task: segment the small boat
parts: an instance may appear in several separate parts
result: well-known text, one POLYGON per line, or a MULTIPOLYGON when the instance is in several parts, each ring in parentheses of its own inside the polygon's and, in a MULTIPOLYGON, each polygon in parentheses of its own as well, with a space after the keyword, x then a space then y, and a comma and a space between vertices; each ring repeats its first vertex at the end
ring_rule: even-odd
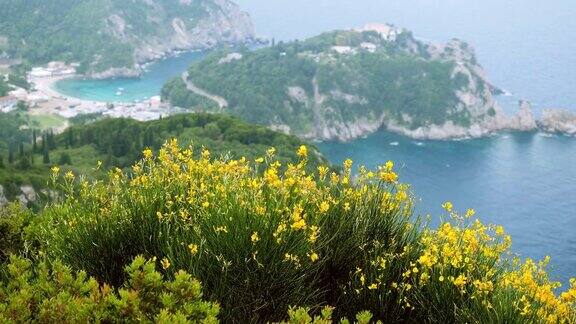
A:
POLYGON ((122 94, 122 92, 121 91, 117 91, 116 94, 117 96, 121 96, 122 94))

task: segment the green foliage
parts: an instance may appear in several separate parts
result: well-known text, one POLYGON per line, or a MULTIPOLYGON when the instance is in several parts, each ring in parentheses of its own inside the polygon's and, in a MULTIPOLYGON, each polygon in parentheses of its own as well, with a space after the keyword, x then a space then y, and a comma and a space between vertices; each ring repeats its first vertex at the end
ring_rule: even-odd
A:
MULTIPOLYGON (((255 158, 264 154, 269 147, 277 147, 279 158, 282 162, 293 162, 297 160, 295 150, 304 143, 295 137, 282 134, 268 129, 264 127, 251 125, 229 116, 201 113, 172 116, 160 120, 145 122, 140 122, 128 119, 106 119, 82 126, 76 126, 69 129, 57 138, 58 147, 68 147, 72 152, 87 147, 92 147, 96 152, 97 156, 93 155, 94 151, 89 152, 90 156, 85 157, 81 154, 69 154, 75 157, 74 166, 85 167, 76 171, 85 171, 95 166, 97 160, 103 161, 108 167, 129 168, 142 157, 141 152, 146 147, 157 149, 170 138, 177 138, 183 146, 193 145, 196 154, 204 147, 208 148, 216 157, 225 156, 232 158, 255 158)), ((314 167, 325 160, 315 148, 314 153, 311 157, 311 163, 314 167)))
POLYGON ((331 173, 325 165, 310 173, 305 172, 310 153, 304 145, 298 148, 299 161, 282 169, 272 149, 252 162, 246 160, 214 159, 206 149, 197 155, 190 149, 180 149, 177 140, 171 140, 155 156, 149 148, 143 152, 144 157, 127 175, 118 169, 110 172, 107 179, 89 182, 69 172, 62 174, 55 168, 52 179, 60 195, 36 217, 13 206, 2 215, 0 248, 3 256, 14 253, 27 256, 34 261, 12 257, 10 264, 0 264, 0 321, 38 322, 147 321, 162 322, 215 321, 219 308, 201 299, 200 284, 191 277, 201 279, 208 300, 219 302, 222 307, 219 317, 224 322, 269 322, 285 320, 288 312, 288 323, 328 323, 333 321, 367 323, 375 322, 490 323, 576 323, 576 279, 571 280, 571 288, 559 293, 560 284, 550 281, 546 268, 547 260, 537 263, 529 259, 523 263, 512 257, 509 250, 511 239, 500 226, 485 225, 473 217, 473 209, 461 216, 448 201, 444 206, 450 218, 435 229, 423 226, 412 212, 413 199, 408 192, 409 186, 398 183, 391 161, 371 172, 362 167, 352 184, 352 160, 345 161, 342 174, 331 173), (162 268, 162 274, 155 270, 157 262, 162 268))
POLYGON ((23 210, 19 204, 13 204, 5 208, 0 209, 0 264, 4 263, 11 254, 19 255, 25 253, 27 249, 25 245, 26 240, 24 230, 31 222, 33 215, 30 210, 23 210))
MULTIPOLYGON (((388 191, 371 187, 364 195, 350 193, 347 186, 332 186, 327 182, 314 187, 305 173, 305 162, 287 168, 286 172, 294 177, 286 181, 285 187, 269 182, 278 166, 272 153, 266 154, 267 165, 255 161, 255 169, 248 169, 243 162, 223 160, 209 161, 205 150, 200 161, 185 157, 193 152, 182 153, 182 161, 171 161, 179 155, 176 143, 159 152, 160 161, 146 160, 134 167, 135 174, 127 179, 117 171, 111 173, 109 179, 75 188, 68 175, 59 191, 68 193, 63 199, 45 210, 33 228, 44 250, 51 258, 59 258, 78 269, 83 269, 100 280, 119 285, 126 280, 121 268, 135 255, 154 256, 165 259, 165 269, 184 269, 204 282, 207 296, 221 303, 223 321, 266 321, 283 319, 289 307, 295 305, 308 305, 316 309, 325 304, 336 306, 339 315, 353 316, 360 310, 382 308, 378 314, 388 314, 388 306, 401 313, 395 291, 378 298, 363 292, 358 298, 358 269, 365 269, 367 278, 375 278, 369 266, 376 255, 398 255, 418 238, 417 226, 407 226, 409 206, 390 201, 390 208, 382 209, 389 197, 388 191), (258 165, 269 168, 262 177, 258 165), (305 225, 296 221, 306 216, 305 225), (349 200, 349 204, 343 204, 331 203, 349 200), (319 211, 327 203, 329 208, 319 211)), ((404 253, 380 280, 397 282, 415 254, 404 253)))
MULTIPOLYGON (((189 70, 189 79, 197 86, 227 99, 230 105, 229 112, 249 122, 266 125, 284 124, 290 126, 292 134, 307 135, 321 119, 329 125, 342 121, 353 121, 361 119, 378 120, 383 116, 412 128, 433 124, 443 124, 447 119, 463 125, 469 122, 469 116, 454 114, 457 101, 455 91, 469 84, 470 80, 462 75, 452 76, 454 68, 452 63, 439 60, 431 60, 418 53, 414 54, 414 47, 424 54, 423 44, 417 41, 408 33, 400 34, 395 41, 385 41, 378 33, 368 32, 339 31, 320 35, 302 42, 281 43, 275 46, 252 51, 242 51, 243 59, 221 64, 221 59, 230 52, 226 51, 213 53, 203 60, 192 65, 189 70), (314 107, 314 82, 326 98, 321 107, 314 107), (332 50, 332 46, 350 46, 359 51, 355 54, 339 54, 332 50), (304 100, 292 97, 288 93, 289 87, 299 87, 305 91, 304 100), (374 52, 360 49, 361 44, 368 42, 377 46, 374 52), (337 93, 353 95, 357 100, 347 100, 337 93)), ((201 104, 199 97, 186 90, 183 80, 174 79, 166 84, 162 93, 164 99, 177 106, 195 109, 201 104)))
MULTIPOLYGON (((204 147, 211 150, 216 157, 225 156, 231 158, 239 158, 243 156, 252 159, 263 154, 270 146, 277 147, 279 159, 284 163, 297 161, 295 150, 303 142, 295 137, 281 134, 262 127, 248 124, 229 116, 209 114, 178 115, 154 121, 143 122, 127 119, 106 119, 84 125, 85 120, 78 121, 79 125, 71 127, 62 134, 56 135, 52 133, 20 128, 31 123, 23 113, 0 114, 0 156, 3 162, 0 166, 0 184, 4 186, 8 198, 13 199, 20 193, 19 186, 24 185, 33 185, 37 190, 46 187, 49 179, 49 168, 54 165, 60 165, 69 170, 95 178, 103 176, 107 170, 114 167, 129 168, 140 159, 142 150, 147 147, 158 149, 168 138, 177 137, 184 146, 192 145, 197 153, 204 147), (94 170, 98 160, 105 164, 100 170, 94 170), (32 139, 34 135, 40 138, 34 146, 32 139), (23 154, 18 151, 22 146, 23 154), (11 162, 9 156, 14 156, 11 162)), ((309 164, 314 167, 325 160, 315 148, 309 164)))
POLYGON ((184 5, 176 0, 171 0, 159 2, 161 9, 141 1, 108 0, 104 1, 96 0, 7 0, 2 3, 0 14, 0 35, 8 37, 7 53, 14 57, 21 57, 33 64, 40 64, 55 60, 80 63, 79 72, 98 72, 114 67, 132 67, 134 63, 134 51, 140 40, 152 37, 166 37, 172 31, 171 20, 178 17, 185 21, 197 21, 205 14, 204 5, 212 2, 208 0, 193 1, 191 5, 184 5), (119 31, 112 31, 116 28, 112 16, 120 17, 126 26, 124 39, 113 35, 119 31))
POLYGON ((51 263, 44 261, 35 264, 30 260, 12 257, 6 267, 4 280, 0 281, 0 322, 65 323, 83 323, 94 322, 117 323, 132 322, 159 323, 217 323, 218 304, 202 301, 201 284, 184 271, 177 272, 171 280, 156 270, 156 260, 152 259, 147 261, 141 257, 136 257, 132 263, 125 268, 128 279, 123 287, 116 289, 105 284, 101 285, 93 278, 88 277, 84 271, 74 272, 67 266, 58 261, 51 263))
POLYGON ((10 89, 8 85, 4 80, 3 76, 1 74, 0 77, 0 97, 6 96, 8 92, 10 89))
POLYGON ((15 86, 28 90, 30 89, 30 85, 26 79, 25 76, 11 73, 8 77, 8 83, 15 86))

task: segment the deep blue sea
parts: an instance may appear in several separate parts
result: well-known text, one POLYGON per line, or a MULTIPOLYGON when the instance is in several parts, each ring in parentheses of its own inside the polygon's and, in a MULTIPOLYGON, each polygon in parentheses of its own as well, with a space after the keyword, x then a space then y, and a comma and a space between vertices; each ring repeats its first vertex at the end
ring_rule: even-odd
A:
MULTIPOLYGON (((430 214, 436 221, 442 212, 440 206, 446 200, 452 201, 458 209, 474 208, 484 221, 504 225, 513 238, 513 250, 524 257, 540 258, 550 254, 553 276, 565 283, 570 276, 576 276, 576 139, 560 136, 548 137, 538 133, 526 134, 510 133, 483 139, 445 142, 417 141, 384 132, 380 132, 367 138, 348 143, 322 143, 318 146, 333 163, 340 163, 349 156, 359 164, 374 167, 392 159, 400 169, 401 181, 413 184, 413 190, 420 199, 418 210, 422 215, 430 214)), ((475 47, 480 63, 484 66, 491 82, 513 94, 499 99, 507 111, 514 110, 518 99, 532 100, 537 115, 543 108, 556 107, 576 110, 576 3, 572 0, 468 0, 401 0, 239 0, 240 5, 252 14, 259 35, 285 40, 309 37, 330 30, 356 27, 371 22, 387 22, 410 29, 422 40, 445 41, 453 37, 464 39, 475 47)), ((109 101, 143 99, 157 94, 165 80, 182 72, 190 62, 201 57, 194 53, 157 63, 139 80, 83 81, 62 81, 57 88, 66 94, 89 99, 109 101), (118 88, 125 88, 123 96, 115 96, 118 88)))

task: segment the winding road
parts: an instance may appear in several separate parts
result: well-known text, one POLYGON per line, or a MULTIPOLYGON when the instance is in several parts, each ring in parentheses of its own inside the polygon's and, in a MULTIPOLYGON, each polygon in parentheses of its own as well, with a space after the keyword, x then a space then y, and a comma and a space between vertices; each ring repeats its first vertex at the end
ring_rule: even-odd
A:
POLYGON ((187 90, 191 91, 196 94, 207 98, 217 103, 221 111, 229 106, 227 100, 222 97, 215 95, 209 93, 204 90, 197 87, 194 84, 187 79, 189 75, 187 71, 181 75, 183 81, 185 82, 187 90))

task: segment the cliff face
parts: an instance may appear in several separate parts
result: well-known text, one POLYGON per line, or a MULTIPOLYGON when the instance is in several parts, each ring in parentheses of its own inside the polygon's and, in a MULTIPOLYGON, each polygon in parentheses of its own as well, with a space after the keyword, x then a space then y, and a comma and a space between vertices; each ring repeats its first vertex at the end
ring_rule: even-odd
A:
POLYGON ((445 44, 436 44, 419 41, 408 31, 389 25, 371 24, 354 31, 361 32, 377 32, 384 42, 377 44, 363 43, 358 47, 338 47, 339 54, 356 55, 363 50, 376 53, 380 47, 391 46, 398 52, 429 62, 444 62, 451 65, 450 77, 457 84, 451 88, 455 99, 435 108, 447 112, 444 122, 429 121, 417 126, 413 122, 414 116, 407 112, 401 112, 399 117, 383 111, 379 114, 374 114, 347 119, 336 114, 336 109, 330 106, 329 102, 345 101, 349 105, 357 104, 366 106, 371 104, 368 100, 351 94, 343 94, 338 90, 332 90, 327 94, 316 93, 307 100, 313 100, 313 105, 318 107, 314 127, 311 131, 300 135, 308 139, 349 141, 374 132, 382 128, 414 138, 438 140, 460 138, 481 137, 497 131, 508 130, 530 131, 537 128, 529 102, 520 101, 518 114, 510 117, 505 115, 494 97, 502 91, 489 82, 483 69, 477 60, 473 48, 468 44, 458 39, 454 39, 445 44))
POLYGON ((136 76, 141 72, 140 64, 151 60, 160 58, 178 50, 189 50, 210 48, 223 43, 240 43, 249 42, 254 39, 254 30, 249 16, 230 0, 109 0, 87 1, 53 0, 13 0, 0 10, 0 51, 5 50, 10 57, 28 59, 34 66, 53 61, 80 62, 80 72, 92 77, 101 78, 116 76, 136 76))
POLYGON ((165 3, 171 1, 149 0, 140 0, 151 9, 145 19, 153 25, 155 29, 144 35, 130 31, 131 21, 129 16, 124 16, 122 11, 116 12, 106 18, 104 31, 123 43, 133 44, 135 67, 113 68, 102 72, 90 74, 94 78, 106 78, 116 76, 137 76, 140 72, 140 64, 164 57, 175 51, 207 49, 224 43, 229 44, 246 43, 255 40, 255 31, 249 15, 241 10, 236 4, 228 0, 180 0, 169 8, 165 3))
MULTIPOLYGON (((478 64, 473 48, 465 42, 455 39, 445 44, 428 43, 417 39, 407 30, 384 24, 371 24, 359 29, 330 32, 299 42, 284 43, 268 48, 242 53, 216 53, 190 67, 189 81, 197 87, 226 99, 230 104, 227 111, 251 122, 262 124, 306 139, 348 141, 374 132, 382 128, 420 139, 445 139, 484 136, 492 132, 507 129, 528 130, 536 127, 528 105, 522 105, 519 115, 510 118, 505 115, 494 98, 501 91, 489 82, 482 67, 478 64), (231 60, 225 59, 234 54, 237 59, 231 60)), ((179 91, 184 85, 173 84, 163 92, 166 99, 195 109, 199 101, 179 91)))
POLYGON ((571 136, 576 136, 576 113, 565 110, 557 109, 545 109, 542 116, 538 121, 538 125, 541 130, 546 132, 553 133, 560 133, 565 134, 571 136))
POLYGON ((149 0, 148 4, 155 8, 148 20, 153 20, 155 16, 165 17, 156 23, 161 25, 163 33, 142 39, 135 35, 126 36, 123 32, 125 23, 123 18, 116 15, 108 17, 110 30, 115 34, 136 44, 135 59, 139 63, 159 58, 173 51, 178 50, 205 49, 224 43, 241 43, 253 40, 255 36, 254 28, 248 14, 240 10, 237 5, 228 0, 196 1, 180 1, 179 5, 184 8, 192 6, 200 6, 197 10, 201 10, 202 14, 195 17, 188 17, 184 15, 172 15, 164 9, 161 1, 155 0, 149 0))

